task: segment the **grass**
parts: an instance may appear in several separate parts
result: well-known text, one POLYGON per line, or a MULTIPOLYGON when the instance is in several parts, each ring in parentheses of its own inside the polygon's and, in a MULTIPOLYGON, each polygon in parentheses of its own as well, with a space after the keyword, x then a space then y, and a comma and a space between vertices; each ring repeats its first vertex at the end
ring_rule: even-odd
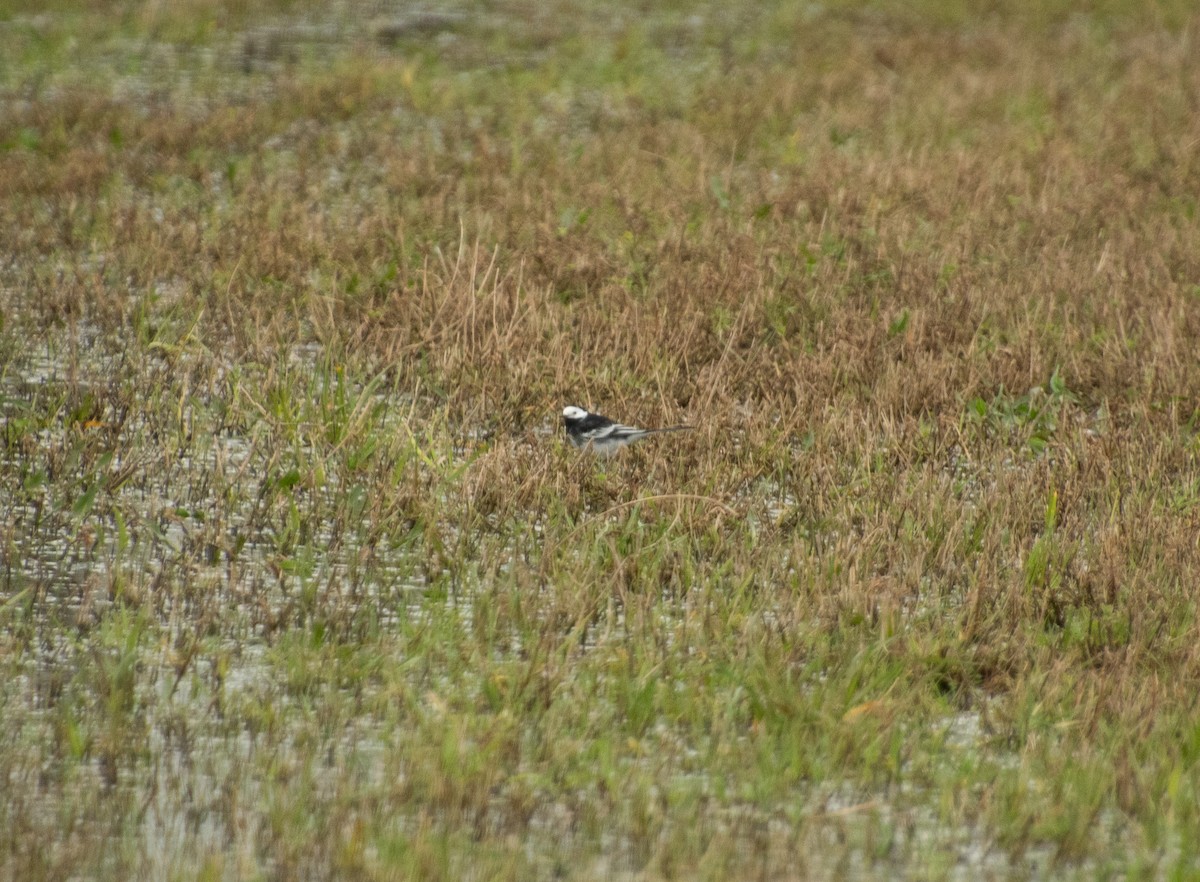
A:
POLYGON ((701 1, 667 8, 505 2, 408 15, 369 5, 196 3, 8 4, 0 22, 0 766, 0 879, 411 879, 1192 878, 1200 865, 1196 614, 1200 285, 1198 19, 1190 4, 850 3, 775 3, 751 12, 701 1), (564 404, 594 406, 630 422, 697 425, 602 463, 578 454, 556 432, 564 404))

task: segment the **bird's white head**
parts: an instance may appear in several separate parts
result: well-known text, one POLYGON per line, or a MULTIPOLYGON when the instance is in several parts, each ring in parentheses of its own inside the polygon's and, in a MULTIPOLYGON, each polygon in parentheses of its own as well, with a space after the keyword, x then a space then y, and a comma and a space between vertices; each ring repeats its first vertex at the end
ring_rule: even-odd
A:
POLYGON ((577 406, 568 406, 563 409, 562 415, 565 419, 572 420, 577 420, 582 419, 588 415, 587 411, 577 406))

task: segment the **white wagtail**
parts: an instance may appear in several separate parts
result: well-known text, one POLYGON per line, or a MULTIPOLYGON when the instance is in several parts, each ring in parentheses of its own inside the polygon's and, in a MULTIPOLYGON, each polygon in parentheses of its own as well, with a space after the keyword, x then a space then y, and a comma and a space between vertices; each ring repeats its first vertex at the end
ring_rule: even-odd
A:
POLYGON ((563 420, 568 438, 575 447, 589 449, 601 455, 608 456, 627 446, 652 434, 692 429, 688 425, 681 425, 655 429, 642 429, 619 424, 608 418, 576 406, 566 406, 563 411, 563 420))

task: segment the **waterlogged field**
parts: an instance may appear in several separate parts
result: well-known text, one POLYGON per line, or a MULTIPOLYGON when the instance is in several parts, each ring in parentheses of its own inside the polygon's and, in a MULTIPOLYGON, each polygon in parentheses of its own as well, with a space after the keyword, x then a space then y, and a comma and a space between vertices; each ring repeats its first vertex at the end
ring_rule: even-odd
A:
POLYGON ((1196 581, 1200 566, 1200 17, 1191 3, 898 2, 613 4, 497 2, 411 9, 361 2, 11 2, 0 17, 0 880, 569 879, 1188 879, 1200 876, 1200 648, 1196 581), (564 443, 557 415, 572 403, 641 425, 694 424, 601 463, 564 443))

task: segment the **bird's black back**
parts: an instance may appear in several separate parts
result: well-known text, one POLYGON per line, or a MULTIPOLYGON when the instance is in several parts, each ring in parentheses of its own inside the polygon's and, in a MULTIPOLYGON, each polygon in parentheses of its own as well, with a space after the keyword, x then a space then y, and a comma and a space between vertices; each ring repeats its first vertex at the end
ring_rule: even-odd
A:
POLYGON ((590 432, 613 425, 614 421, 601 415, 589 412, 585 417, 576 419, 564 418, 564 422, 567 427, 574 431, 583 433, 590 432))

